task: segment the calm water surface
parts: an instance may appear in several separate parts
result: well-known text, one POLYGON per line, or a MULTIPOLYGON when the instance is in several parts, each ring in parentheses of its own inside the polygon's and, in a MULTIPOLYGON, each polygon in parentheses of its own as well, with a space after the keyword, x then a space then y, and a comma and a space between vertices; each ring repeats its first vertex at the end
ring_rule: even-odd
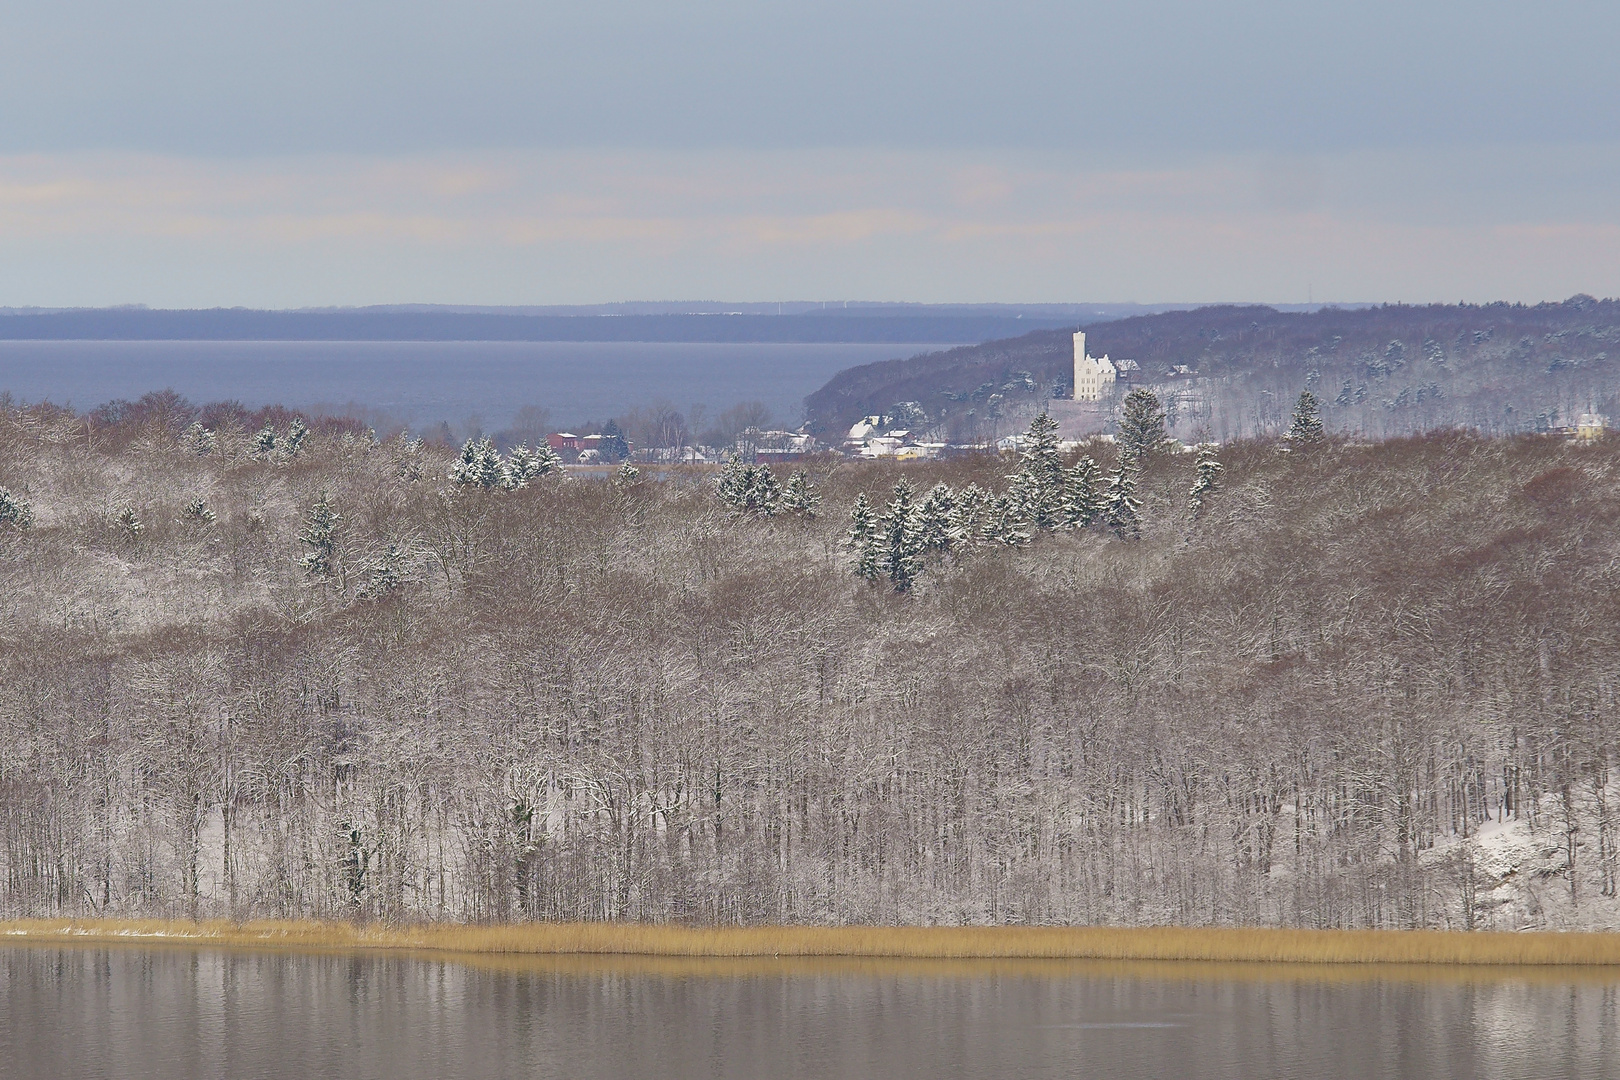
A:
POLYGON ((745 400, 763 400, 778 421, 796 426, 802 418, 802 399, 846 367, 948 347, 898 344, 737 344, 500 342, 316 342, 0 341, 0 389, 28 401, 48 400, 86 410, 102 402, 170 387, 197 402, 237 398, 251 407, 279 403, 301 408, 357 402, 417 427, 478 417, 493 431, 507 425, 516 409, 528 404, 550 409, 559 424, 610 417, 665 397, 683 411, 696 402, 716 411, 745 400))
POLYGON ((1620 1077, 1620 976, 1412 972, 1073 963, 731 963, 588 960, 468 961, 388 955, 303 955, 178 949, 20 947, 0 950, 0 1076, 208 1079, 218 1077, 497 1078, 779 1078, 1220 1077, 1473 1078, 1620 1077))

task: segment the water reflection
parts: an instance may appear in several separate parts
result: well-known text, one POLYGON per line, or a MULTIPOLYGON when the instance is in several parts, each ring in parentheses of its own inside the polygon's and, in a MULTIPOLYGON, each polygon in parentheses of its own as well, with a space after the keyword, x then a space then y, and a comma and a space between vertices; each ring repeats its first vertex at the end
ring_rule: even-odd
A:
POLYGON ((524 958, 288 953, 127 947, 67 949, 40 946, 0 949, 0 1075, 23 1077, 375 1077, 396 1080, 435 1077, 661 1077, 883 1077, 1475 1077, 1620 1076, 1616 1029, 1620 974, 1595 970, 1508 971, 1040 961, 652 960, 578 957, 524 958))

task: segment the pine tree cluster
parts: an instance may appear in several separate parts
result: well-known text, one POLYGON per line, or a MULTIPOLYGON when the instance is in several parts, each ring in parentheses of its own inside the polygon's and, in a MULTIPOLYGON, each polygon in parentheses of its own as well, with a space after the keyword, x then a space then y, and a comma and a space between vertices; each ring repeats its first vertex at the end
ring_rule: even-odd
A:
POLYGON ((450 469, 449 478, 460 487, 511 490, 521 489, 534 480, 560 470, 562 465, 561 457, 547 445, 531 450, 525 443, 514 447, 504 460, 490 438, 467 439, 450 469))
POLYGON ((797 470, 783 487, 767 465, 744 464, 738 455, 731 453, 716 479, 717 494, 721 501, 738 513, 771 518, 783 512, 806 517, 814 517, 822 499, 820 493, 805 471, 797 470))
MULTIPOLYGON (((1007 492, 997 495, 971 484, 959 491, 938 483, 919 503, 909 481, 902 479, 884 513, 879 516, 864 494, 857 496, 845 545, 854 551, 853 572, 871 583, 886 577, 898 592, 908 592, 927 565, 979 546, 1017 547, 1028 543, 1037 532, 1101 527, 1128 541, 1140 538, 1142 502, 1138 494, 1139 474, 1147 458, 1164 444, 1164 414, 1153 394, 1139 390, 1134 406, 1128 398, 1126 427, 1133 433, 1122 442, 1117 467, 1106 479, 1094 458, 1082 455, 1073 465, 1065 465, 1056 422, 1044 412, 1034 419, 1024 437, 1019 470, 1010 476, 1007 492)), ((1197 500, 1212 492, 1220 464, 1211 457, 1199 461, 1207 486, 1194 492, 1197 500)))

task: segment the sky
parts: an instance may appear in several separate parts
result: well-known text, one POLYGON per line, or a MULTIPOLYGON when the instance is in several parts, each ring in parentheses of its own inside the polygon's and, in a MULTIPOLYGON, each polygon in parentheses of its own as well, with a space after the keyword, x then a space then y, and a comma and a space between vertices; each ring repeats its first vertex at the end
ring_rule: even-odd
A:
POLYGON ((384 303, 533 304, 685 299, 967 302, 1486 301, 1620 295, 1620 5, 1582 0, 1294 2, 843 0, 800 2, 597 0, 588 4, 493 0, 222 4, 200 0, 0 0, 0 305, 293 306, 384 303))

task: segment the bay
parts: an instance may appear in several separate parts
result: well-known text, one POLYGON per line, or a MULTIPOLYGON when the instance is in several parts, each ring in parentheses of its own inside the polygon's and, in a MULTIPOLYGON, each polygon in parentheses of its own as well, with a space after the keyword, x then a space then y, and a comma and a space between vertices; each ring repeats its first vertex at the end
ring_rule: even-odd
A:
POLYGON ((171 388, 197 403, 236 398, 251 408, 272 404, 337 411, 354 402, 384 423, 391 419, 421 432, 445 421, 458 436, 474 425, 498 431, 524 406, 544 407, 558 427, 603 420, 664 399, 685 413, 698 404, 713 414, 741 402, 762 401, 776 422, 794 428, 803 420, 803 399, 843 368, 948 347, 940 345, 600 342, 70 341, 0 341, 0 390, 24 401, 48 400, 84 411, 106 401, 171 388))

